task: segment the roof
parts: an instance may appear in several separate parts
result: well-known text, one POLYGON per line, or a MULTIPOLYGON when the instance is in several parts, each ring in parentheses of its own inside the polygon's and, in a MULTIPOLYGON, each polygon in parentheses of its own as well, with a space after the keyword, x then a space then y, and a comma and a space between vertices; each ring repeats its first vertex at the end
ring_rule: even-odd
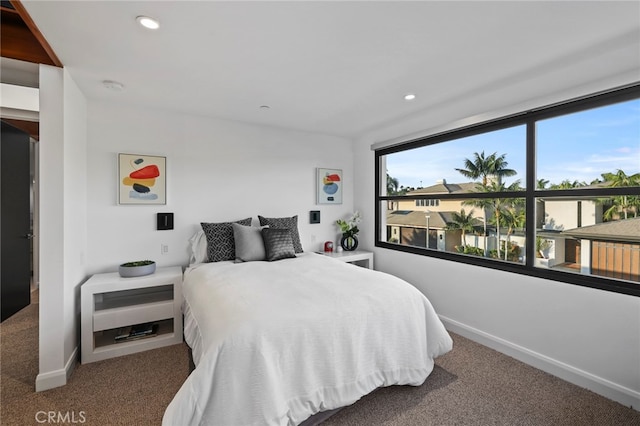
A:
MULTIPOLYGON (((387 225, 403 226, 421 228, 426 228, 427 224, 426 218, 427 214, 425 211, 403 210, 398 210, 387 213, 387 225)), ((453 221, 453 214, 457 212, 442 211, 436 212, 432 210, 429 214, 429 229, 444 229, 448 223, 453 221)), ((477 219, 477 226, 481 226, 482 222, 477 219)))
POLYGON ((640 242, 640 217, 608 222, 566 230, 559 234, 581 239, 596 240, 612 240, 624 242, 640 242))
MULTIPOLYGON (((422 228, 426 228, 426 214, 424 211, 402 210, 398 210, 387 213, 387 225, 408 226, 422 228)), ((429 228, 443 228, 446 226, 446 222, 442 219, 441 212, 431 212, 429 215, 429 228)))
POLYGON ((479 192, 477 186, 480 185, 476 182, 467 182, 465 183, 438 183, 434 185, 422 188, 412 191, 408 192, 407 195, 414 195, 437 194, 444 194, 467 193, 479 192))

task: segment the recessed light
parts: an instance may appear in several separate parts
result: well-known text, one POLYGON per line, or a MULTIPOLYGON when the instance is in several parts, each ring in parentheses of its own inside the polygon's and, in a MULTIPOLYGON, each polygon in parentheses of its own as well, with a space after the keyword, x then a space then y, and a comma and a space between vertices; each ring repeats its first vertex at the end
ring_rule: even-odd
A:
POLYGON ((151 29, 158 29, 159 27, 159 22, 156 20, 152 18, 145 16, 137 16, 136 19, 138 23, 146 28, 151 29))
POLYGON ((108 89, 113 91, 120 92, 124 90, 124 86, 122 83, 115 81, 109 80, 105 80, 103 81, 102 82, 103 86, 108 89))
POLYGON ((417 95, 409 93, 411 94, 406 94, 404 97, 405 100, 408 101, 414 100, 417 97, 415 96, 417 95))

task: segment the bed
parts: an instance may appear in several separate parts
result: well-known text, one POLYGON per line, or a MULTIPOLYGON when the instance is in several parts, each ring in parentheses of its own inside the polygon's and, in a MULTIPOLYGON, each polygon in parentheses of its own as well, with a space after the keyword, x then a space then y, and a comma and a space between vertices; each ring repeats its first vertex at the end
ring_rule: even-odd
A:
POLYGON ((434 368, 434 358, 451 350, 452 341, 427 298, 410 284, 394 276, 345 263, 320 254, 306 252, 273 262, 243 262, 225 261, 192 265, 185 272, 183 288, 184 299, 185 339, 192 350, 195 367, 164 413, 163 425, 297 425, 316 413, 349 405, 382 385, 421 385, 434 368))

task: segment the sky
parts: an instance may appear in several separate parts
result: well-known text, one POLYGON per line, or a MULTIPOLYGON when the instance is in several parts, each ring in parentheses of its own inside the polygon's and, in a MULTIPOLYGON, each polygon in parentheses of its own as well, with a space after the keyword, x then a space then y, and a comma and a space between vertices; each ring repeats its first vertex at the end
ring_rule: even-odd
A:
MULTIPOLYGON (((546 179, 552 184, 565 180, 590 182, 607 172, 616 172, 619 168, 629 175, 640 173, 640 100, 634 100, 541 121, 537 124, 537 179, 546 179)), ((519 179, 524 188, 526 179, 525 160, 525 125, 502 130, 399 153, 387 155, 387 173, 398 180, 401 186, 410 187, 429 186, 444 178, 449 183, 470 182, 455 168, 464 168, 465 159, 473 159, 476 152, 484 152, 486 157, 495 152, 499 155, 506 154, 507 167, 517 171, 517 175, 503 180, 507 185, 519 179)))

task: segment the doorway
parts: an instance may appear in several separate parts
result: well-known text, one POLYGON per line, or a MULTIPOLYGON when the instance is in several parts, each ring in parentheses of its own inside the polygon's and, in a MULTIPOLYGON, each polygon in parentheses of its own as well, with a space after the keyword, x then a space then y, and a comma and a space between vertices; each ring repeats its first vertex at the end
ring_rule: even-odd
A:
POLYGON ((569 264, 574 264, 579 266, 581 259, 581 245, 579 240, 569 239, 565 239, 565 262, 569 264))
POLYGON ((33 271, 33 205, 32 189, 33 182, 31 160, 31 141, 28 133, 2 120, 1 126, 0 163, 0 208, 1 212, 0 229, 1 238, 0 253, 1 276, 0 287, 1 296, 0 305, 1 322, 5 320, 31 303, 31 286, 33 271))

